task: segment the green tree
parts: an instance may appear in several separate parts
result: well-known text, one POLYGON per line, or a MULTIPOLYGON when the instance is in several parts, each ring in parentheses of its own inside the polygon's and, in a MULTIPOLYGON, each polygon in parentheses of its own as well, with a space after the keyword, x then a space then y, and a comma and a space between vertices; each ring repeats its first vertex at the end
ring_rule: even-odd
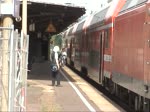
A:
POLYGON ((62 36, 60 35, 54 35, 52 36, 50 42, 51 40, 51 44, 52 42, 54 46, 56 45, 60 47, 61 49, 62 45, 62 41, 63 43, 62 38, 62 36))

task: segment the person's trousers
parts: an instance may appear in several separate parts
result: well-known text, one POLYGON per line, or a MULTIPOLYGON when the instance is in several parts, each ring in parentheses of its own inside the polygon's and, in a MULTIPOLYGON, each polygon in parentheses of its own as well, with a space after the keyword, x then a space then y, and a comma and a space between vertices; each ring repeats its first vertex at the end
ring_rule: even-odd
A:
POLYGON ((60 74, 57 70, 57 72, 52 72, 52 85, 55 85, 55 81, 57 81, 57 85, 60 85, 60 74))

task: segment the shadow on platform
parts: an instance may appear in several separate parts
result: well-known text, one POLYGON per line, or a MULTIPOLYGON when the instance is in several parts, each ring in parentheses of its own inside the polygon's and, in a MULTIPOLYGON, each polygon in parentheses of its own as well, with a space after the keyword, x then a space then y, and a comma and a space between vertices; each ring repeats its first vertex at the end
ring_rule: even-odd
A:
MULTIPOLYGON (((51 80, 50 64, 50 62, 48 61, 43 61, 45 62, 35 63, 33 64, 32 67, 31 71, 28 73, 28 79, 37 80, 51 80)), ((61 80, 62 81, 67 81, 62 75, 61 80)))

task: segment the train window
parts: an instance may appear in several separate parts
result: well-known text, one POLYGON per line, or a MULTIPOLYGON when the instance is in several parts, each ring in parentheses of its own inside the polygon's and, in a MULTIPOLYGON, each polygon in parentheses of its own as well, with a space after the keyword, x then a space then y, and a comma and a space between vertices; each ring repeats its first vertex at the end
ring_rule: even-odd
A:
POLYGON ((123 7, 120 12, 133 8, 138 6, 139 5, 140 5, 148 1, 146 0, 126 0, 126 2, 124 6, 123 7))
POLYGON ((109 39, 110 35, 109 32, 110 34, 109 30, 106 30, 105 33, 105 48, 109 48, 109 39))

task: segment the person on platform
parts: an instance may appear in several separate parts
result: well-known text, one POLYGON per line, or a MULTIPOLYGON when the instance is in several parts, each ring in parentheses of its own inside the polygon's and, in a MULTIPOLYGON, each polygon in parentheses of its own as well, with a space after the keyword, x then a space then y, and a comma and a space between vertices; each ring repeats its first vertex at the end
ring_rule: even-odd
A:
POLYGON ((67 55, 66 50, 65 48, 62 48, 62 50, 59 56, 59 62, 62 67, 66 64, 67 55))
POLYGON ((60 86, 60 75, 59 71, 60 67, 59 62, 59 47, 58 46, 54 46, 53 51, 51 54, 51 67, 52 81, 52 86, 56 85, 55 84, 55 81, 57 81, 57 85, 55 86, 60 86))

